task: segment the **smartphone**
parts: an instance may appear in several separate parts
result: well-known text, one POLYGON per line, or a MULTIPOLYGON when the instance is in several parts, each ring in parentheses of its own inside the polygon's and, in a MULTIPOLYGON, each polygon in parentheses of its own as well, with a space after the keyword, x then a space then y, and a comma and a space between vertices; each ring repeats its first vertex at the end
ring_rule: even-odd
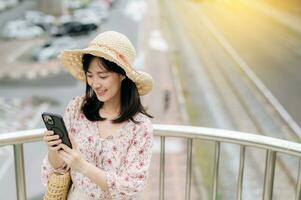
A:
POLYGON ((72 147, 65 124, 63 120, 62 116, 57 114, 44 112, 43 114, 42 112, 42 118, 45 125, 47 129, 53 131, 55 135, 56 134, 59 135, 59 136, 62 141, 62 143, 66 144, 68 147, 72 148, 72 147))

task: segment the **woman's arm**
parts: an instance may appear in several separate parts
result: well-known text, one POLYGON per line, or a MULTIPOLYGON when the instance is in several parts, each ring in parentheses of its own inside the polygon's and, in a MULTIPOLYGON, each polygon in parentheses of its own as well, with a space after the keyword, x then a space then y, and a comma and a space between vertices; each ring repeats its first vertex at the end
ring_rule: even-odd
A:
POLYGON ((103 191, 105 191, 109 188, 107 186, 105 172, 102 170, 93 165, 86 161, 83 157, 77 150, 77 145, 72 135, 70 133, 69 135, 73 148, 74 149, 71 149, 67 146, 61 142, 60 147, 63 149, 59 151, 59 154, 62 160, 66 162, 68 166, 80 172, 86 176, 99 186, 103 191))
POLYGON ((82 168, 81 172, 99 186, 103 191, 107 191, 108 189, 107 183, 106 180, 106 176, 104 171, 91 164, 87 162, 86 161, 84 165, 83 166, 83 170, 82 168))

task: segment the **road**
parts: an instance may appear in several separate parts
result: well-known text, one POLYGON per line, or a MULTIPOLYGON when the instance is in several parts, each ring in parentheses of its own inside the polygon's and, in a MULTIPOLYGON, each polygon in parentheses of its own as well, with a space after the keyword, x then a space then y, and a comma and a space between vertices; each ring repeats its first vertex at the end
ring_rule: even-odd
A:
MULTIPOLYGON (((256 8, 244 3, 223 4, 218 2, 210 3, 204 1, 200 8, 210 19, 218 29, 225 37, 232 46, 279 101, 300 126, 301 124, 301 109, 299 105, 301 97, 301 91, 299 87, 301 83, 301 73, 300 69, 301 57, 301 33, 297 32, 259 11, 256 8)), ((301 26, 301 22, 299 19, 299 27, 301 26)))
MULTIPOLYGON (((248 66, 257 73, 252 64, 264 64, 273 63, 280 60, 295 60, 295 64, 300 63, 299 57, 292 53, 286 52, 285 58, 279 57, 273 58, 268 56, 271 50, 282 53, 286 50, 295 51, 294 47, 286 40, 276 43, 264 41, 274 37, 271 32, 284 26, 283 23, 276 23, 274 18, 269 17, 256 13, 249 13, 250 7, 243 8, 239 1, 189 1, 179 0, 172 4, 166 0, 167 13, 171 13, 171 18, 176 19, 168 26, 174 36, 171 42, 176 46, 174 54, 178 61, 178 67, 185 90, 187 106, 191 122, 196 125, 244 131, 257 134, 265 134, 269 136, 290 139, 285 133, 282 125, 272 117, 275 113, 271 112, 272 108, 266 105, 264 98, 254 88, 244 73, 242 73, 232 57, 225 50, 213 35, 209 25, 214 25, 218 33, 224 37, 226 42, 237 52, 237 56, 245 60, 248 66), (241 52, 253 56, 248 60, 241 56, 241 52), (264 32, 260 28, 268 26, 270 32, 264 32), (251 24, 253 18, 257 20, 257 23, 251 24), (187 14, 181 10, 190 10, 187 14), (240 41, 235 43, 236 39, 240 41)), ((235 195, 233 186, 237 177, 236 169, 238 165, 238 146, 226 144, 221 149, 222 165, 220 169, 220 179, 219 192, 224 199, 234 199, 235 195)), ((250 150, 247 160, 249 166, 245 166, 248 176, 245 182, 244 199, 259 199, 262 193, 260 186, 262 181, 264 154, 250 150)), ((199 156, 197 159, 202 169, 206 186, 210 189, 212 184, 210 174, 212 166, 208 160, 212 158, 213 147, 204 141, 195 145, 199 156)), ((294 186, 290 181, 284 170, 277 169, 276 175, 277 177, 274 185, 275 199, 292 199, 294 186), (285 192, 281 188, 285 188, 285 192)), ((262 66, 261 70, 265 72, 265 77, 260 76, 262 82, 267 83, 275 78, 282 83, 291 79, 283 80, 277 68, 266 69, 262 66)), ((294 81, 298 80, 298 69, 296 64, 286 72, 281 71, 285 77, 293 69, 295 76, 290 77, 294 81)), ((286 27, 287 31, 281 32, 282 36, 290 39, 292 30, 286 27)), ((290 89, 298 93, 298 87, 292 84, 290 89)), ((292 38, 294 44, 298 46, 298 36, 292 38)), ((301 95, 289 96, 297 102, 301 95)), ((297 161, 295 159, 292 171, 296 171, 297 161)), ((279 86, 277 92, 286 93, 290 91, 284 91, 279 86)), ((282 99, 281 103, 289 103, 282 99)), ((266 85, 271 90, 270 85, 266 85)))

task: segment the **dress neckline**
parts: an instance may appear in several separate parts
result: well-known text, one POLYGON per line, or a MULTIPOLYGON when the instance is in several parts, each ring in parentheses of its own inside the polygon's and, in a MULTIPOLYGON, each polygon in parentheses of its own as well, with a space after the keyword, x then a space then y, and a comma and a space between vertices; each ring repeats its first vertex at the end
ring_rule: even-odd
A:
POLYGON ((123 131, 128 125, 132 123, 129 119, 125 124, 124 124, 118 129, 114 131, 114 133, 106 137, 105 138, 101 137, 101 130, 99 128, 99 121, 96 121, 95 124, 96 128, 98 135, 97 133, 98 137, 102 140, 106 140, 115 138, 121 134, 122 133, 122 129, 123 131))

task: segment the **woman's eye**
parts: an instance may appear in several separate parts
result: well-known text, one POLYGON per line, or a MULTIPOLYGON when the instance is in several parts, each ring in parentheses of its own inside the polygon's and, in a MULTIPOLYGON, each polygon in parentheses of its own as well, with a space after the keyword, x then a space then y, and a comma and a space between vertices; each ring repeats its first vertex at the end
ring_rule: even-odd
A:
POLYGON ((100 76, 101 79, 105 79, 109 76, 100 76))

